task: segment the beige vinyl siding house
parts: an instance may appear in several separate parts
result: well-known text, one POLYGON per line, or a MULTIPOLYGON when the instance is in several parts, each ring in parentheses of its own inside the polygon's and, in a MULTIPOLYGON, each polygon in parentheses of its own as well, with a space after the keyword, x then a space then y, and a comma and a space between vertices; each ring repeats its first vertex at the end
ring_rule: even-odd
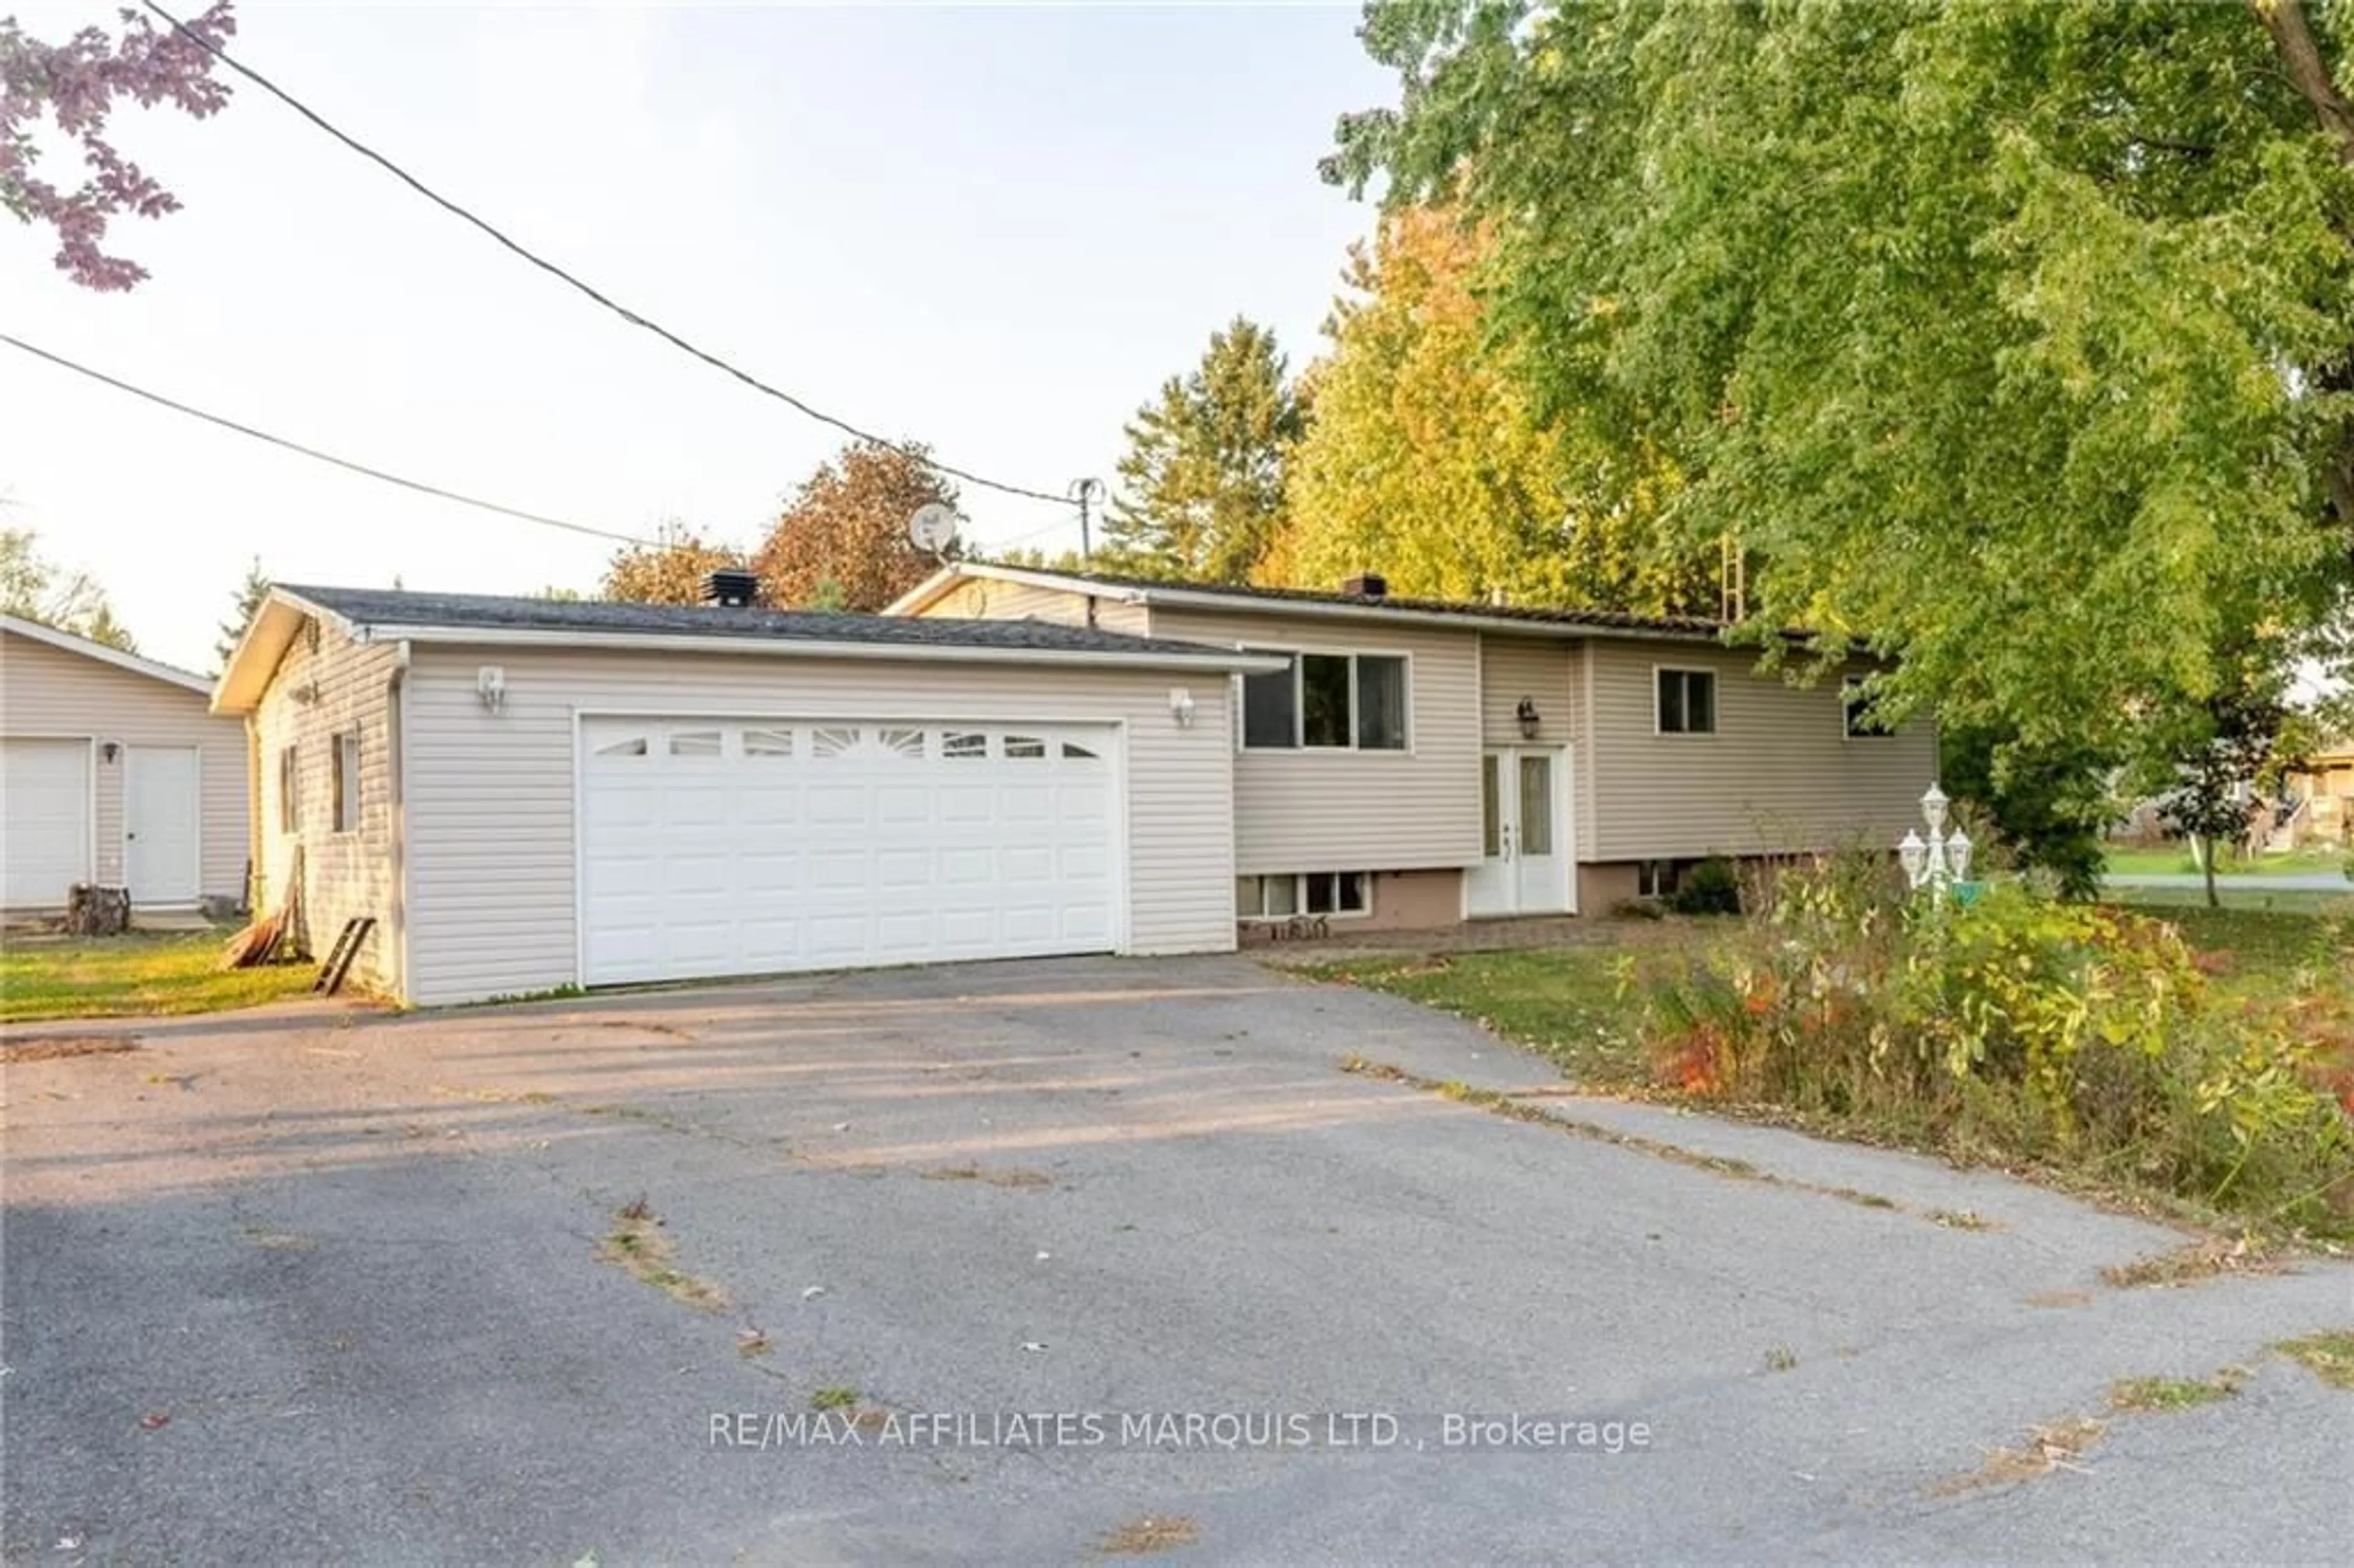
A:
POLYGON ((1093 624, 1106 630, 1139 636, 1147 635, 1148 614, 1143 607, 1117 595, 1087 595, 1001 579, 972 577, 959 581, 926 612, 938 618, 1034 620, 1076 626, 1093 624))
POLYGON ((279 905, 299 863, 312 951, 357 916, 376 920, 355 970, 374 989, 427 1005, 596 984, 979 957, 1229 950, 1235 943, 1229 673, 1273 666, 1230 652, 1064 625, 1038 631, 994 620, 922 626, 872 618, 602 605, 284 587, 274 591, 216 694, 222 709, 252 715, 265 781, 260 838, 268 904, 279 905), (335 814, 337 770, 347 769, 348 812, 335 814))
POLYGON ((74 882, 128 888, 135 909, 240 905, 246 893, 249 781, 242 725, 209 712, 206 678, 16 618, 0 616, 0 904, 30 911, 61 908, 74 882))
POLYGON ((1232 801, 1222 739, 1227 729, 1224 680, 1199 682, 1194 726, 1181 729, 1169 721, 1169 677, 1157 673, 951 666, 921 672, 875 661, 758 661, 726 655, 671 655, 658 661, 610 650, 501 653, 509 698, 496 715, 477 701, 477 673, 487 654, 465 648, 428 647, 412 655, 407 716, 411 929, 408 938, 419 1002, 534 991, 573 983, 577 950, 573 755, 575 715, 746 715, 797 720, 857 719, 880 715, 913 724, 1076 724, 1127 726, 1129 895, 1124 950, 1146 955, 1231 948, 1232 801))
MULTIPOLYGON (((1755 673, 1755 654, 1732 650, 1597 641, 1587 645, 1591 703, 1589 787, 1582 810, 1582 842, 1596 861, 1624 862, 1714 854, 1751 855, 1861 842, 1890 846, 1919 821, 1918 797, 1936 774, 1937 760, 1932 727, 1918 724, 1889 736, 1848 736, 1845 704, 1837 678, 1825 677, 1809 688, 1755 673), (1718 700, 1712 734, 1661 734, 1657 725, 1657 673, 1682 668, 1713 673, 1718 700)), ((1858 662, 1848 673, 1861 675, 1869 667, 1858 662)))
POLYGON ((259 911, 282 908, 299 870, 301 880, 299 946, 323 958, 347 921, 368 916, 376 922, 355 958, 350 977, 366 988, 392 993, 399 978, 395 948, 403 914, 397 854, 395 721, 402 650, 394 645, 361 645, 333 624, 313 620, 290 637, 263 698, 251 712, 258 797, 255 906, 259 911))
MULTIPOLYGON (((1065 622, 1083 614, 1086 599, 1139 618, 1143 633, 1266 652, 1397 654, 1409 660, 1410 745, 1403 751, 1255 749, 1234 735, 1236 865, 1242 874, 1364 873, 1374 891, 1369 907, 1330 915, 1377 926, 1444 924, 1476 915, 1596 911, 1670 883, 1682 866, 1711 856, 1767 857, 1900 838, 1937 768, 1935 727, 1916 722, 1893 734, 1850 734, 1841 676, 1802 686, 1758 667, 1755 653, 1724 647, 1713 622, 1264 589, 1227 589, 960 563, 904 598, 892 611, 920 616, 957 609, 1065 622), (1708 725, 1701 733, 1662 733, 1660 671, 1691 671, 1708 725)), ((1246 883, 1236 894, 1246 921, 1256 891, 1246 883)))

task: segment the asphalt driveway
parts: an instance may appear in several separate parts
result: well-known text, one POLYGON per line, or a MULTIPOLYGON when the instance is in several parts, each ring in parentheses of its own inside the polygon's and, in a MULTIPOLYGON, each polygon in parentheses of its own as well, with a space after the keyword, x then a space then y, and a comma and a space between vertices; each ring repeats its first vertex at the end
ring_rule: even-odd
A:
POLYGON ((1968 1560, 2339 1561, 2354 1401, 2265 1347, 2354 1320, 2354 1273, 2332 1265, 2158 1289, 2113 1287, 2100 1272, 2186 1239, 1986 1173, 1563 1093, 1547 1070, 1452 1019, 1227 959, 1052 962, 921 970, 407 1017, 309 1011, 5 1033, 122 1044, 8 1067, 0 1322, 7 1562, 1068 1563, 1147 1548, 1215 1562, 1968 1560), (2160 1414, 2105 1411, 2115 1379, 2245 1369, 2235 1397, 2160 1414), (1490 1107, 1433 1091, 1440 1080, 1538 1094, 1490 1107))

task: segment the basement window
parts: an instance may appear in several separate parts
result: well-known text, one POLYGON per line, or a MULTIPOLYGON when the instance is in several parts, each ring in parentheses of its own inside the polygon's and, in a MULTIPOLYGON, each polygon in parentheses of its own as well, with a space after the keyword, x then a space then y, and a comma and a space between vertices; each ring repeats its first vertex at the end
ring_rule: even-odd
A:
POLYGON ((1369 912, 1371 873, 1350 871, 1249 876, 1237 877, 1237 917, 1244 920, 1283 920, 1303 914, 1314 916, 1360 916, 1369 912))

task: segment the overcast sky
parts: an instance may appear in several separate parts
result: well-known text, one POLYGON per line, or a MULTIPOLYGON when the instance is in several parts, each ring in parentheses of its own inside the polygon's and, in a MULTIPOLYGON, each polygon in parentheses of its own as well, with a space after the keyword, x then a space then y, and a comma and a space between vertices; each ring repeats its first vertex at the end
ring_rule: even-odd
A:
MULTIPOLYGON (((1355 42, 1356 6, 275 5, 246 0, 233 52, 354 134, 622 301, 821 407, 889 435, 929 440, 944 461, 1045 491, 1113 471, 1124 419, 1237 311, 1273 324, 1297 366, 1310 358, 1348 245, 1369 214, 1315 178, 1336 115, 1394 90, 1355 42)), ((434 208, 249 86, 213 121, 133 110, 116 118, 115 140, 187 204, 164 221, 118 223, 113 241, 155 274, 131 295, 90 294, 53 270, 48 234, 0 218, 0 330, 196 406, 446 487, 627 533, 676 517, 745 542, 840 438, 609 315, 434 208)), ((147 654, 202 670, 249 557, 281 580, 486 591, 592 585, 611 546, 405 493, 155 409, 0 347, 0 520, 37 529, 48 555, 98 575, 147 654)), ((1068 511, 967 487, 963 505, 979 543, 1076 544, 1068 511)), ((113 5, 2 0, 38 37, 111 16, 113 5)))

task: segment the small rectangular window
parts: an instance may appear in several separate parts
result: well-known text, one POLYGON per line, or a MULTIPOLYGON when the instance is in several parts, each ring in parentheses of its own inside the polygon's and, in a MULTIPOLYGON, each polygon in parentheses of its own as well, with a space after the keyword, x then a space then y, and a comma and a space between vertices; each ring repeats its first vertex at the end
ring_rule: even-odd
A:
POLYGON ((1014 759, 1044 758, 1047 754, 1045 742, 1042 737, 1013 735, 1009 735, 1003 737, 1002 751, 1004 758, 1014 759))
POLYGON ((1362 872, 1322 872, 1237 877, 1236 882, 1236 910, 1242 919, 1288 920, 1303 914, 1313 916, 1363 914, 1368 910, 1371 874, 1362 872))
POLYGON ((680 730, 671 732, 668 737, 668 754, 673 757, 717 757, 722 753, 722 732, 716 729, 704 730, 680 730))
POLYGON ((1849 738, 1885 737, 1893 735, 1893 729, 1881 723, 1874 715, 1864 676, 1850 675, 1844 678, 1841 690, 1844 734, 1849 738))
POLYGON ((943 733, 941 753, 943 758, 986 758, 988 752, 988 735, 984 732, 966 732, 950 731, 943 733))
POLYGON ((748 758, 791 758, 795 755, 794 734, 790 728, 747 728, 741 732, 742 754, 748 758))
POLYGON ((359 831, 361 816, 361 736, 356 730, 338 734, 334 740, 333 787, 334 830, 338 834, 359 831))
POLYGON ((1246 675, 1244 679, 1244 745, 1251 748, 1288 748, 1297 747, 1296 662, 1274 673, 1246 675))
POLYGON ((1659 735, 1715 733, 1715 673, 1697 670, 1660 669, 1657 673, 1657 728, 1659 735))
POLYGON ((301 822, 299 795, 299 762, 297 747, 292 744, 281 748, 278 758, 278 785, 280 826, 282 832, 291 833, 299 832, 301 822))

